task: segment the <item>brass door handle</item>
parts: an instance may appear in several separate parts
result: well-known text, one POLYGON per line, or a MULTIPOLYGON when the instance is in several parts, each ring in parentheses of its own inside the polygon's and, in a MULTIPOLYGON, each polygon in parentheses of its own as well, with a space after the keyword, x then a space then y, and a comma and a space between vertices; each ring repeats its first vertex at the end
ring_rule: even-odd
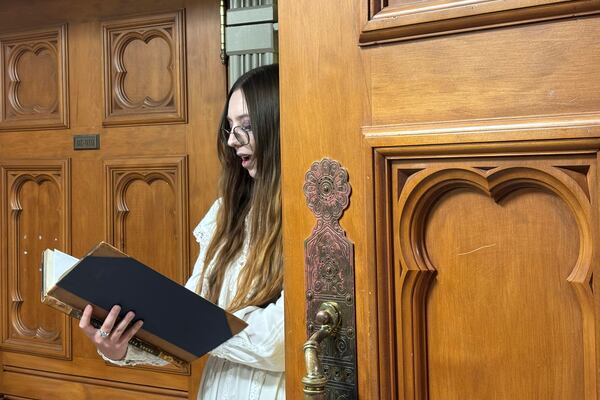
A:
POLYGON ((335 334, 340 324, 341 317, 337 303, 333 302, 322 303, 316 316, 316 321, 321 327, 314 333, 303 346, 304 352, 306 371, 306 375, 301 379, 304 386, 304 396, 305 400, 313 399, 320 400, 325 400, 325 386, 328 379, 324 374, 318 356, 319 347, 322 341, 327 337, 335 334))

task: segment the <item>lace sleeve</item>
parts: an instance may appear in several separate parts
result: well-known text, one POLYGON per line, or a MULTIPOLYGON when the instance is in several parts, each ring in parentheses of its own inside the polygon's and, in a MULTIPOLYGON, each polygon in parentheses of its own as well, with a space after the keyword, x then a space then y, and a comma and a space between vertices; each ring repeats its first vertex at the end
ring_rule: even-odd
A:
MULTIPOLYGON (((213 204, 200 223, 196 227, 193 232, 196 239, 199 244, 200 250, 194 266, 193 271, 185 286, 190 290, 195 292, 198 281, 202 273, 207 248, 211 240, 215 230, 218 211, 222 200, 219 197, 213 204)), ((208 279, 205 275, 205 281, 208 279)), ((207 286, 203 284, 203 288, 207 286)))
POLYGON ((279 299, 265 308, 253 307, 248 307, 233 313, 249 324, 243 331, 212 351, 211 355, 256 368, 272 371, 283 372, 285 368, 284 325, 284 315, 283 290, 279 299))
POLYGON ((123 366, 146 365, 163 366, 169 363, 168 362, 158 357, 137 348, 131 345, 128 345, 127 352, 125 356, 122 360, 113 360, 107 357, 101 352, 98 349, 98 353, 104 360, 116 365, 123 366))
POLYGON ((221 199, 219 198, 214 202, 201 221, 196 227, 193 232, 193 234, 200 245, 207 245, 211 238, 213 233, 216 222, 217 214, 221 204, 221 199))

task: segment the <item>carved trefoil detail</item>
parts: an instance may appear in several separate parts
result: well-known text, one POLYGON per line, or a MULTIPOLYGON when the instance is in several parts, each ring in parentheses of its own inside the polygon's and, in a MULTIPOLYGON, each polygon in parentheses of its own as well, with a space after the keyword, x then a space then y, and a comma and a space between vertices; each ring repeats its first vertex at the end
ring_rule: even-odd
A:
POLYGON ((54 248, 70 252, 70 215, 69 160, 45 161, 29 161, 5 163, 2 166, 2 228, 3 246, 7 251, 1 261, 0 292, 4 297, 2 311, 2 328, 0 349, 69 359, 71 355, 71 327, 69 318, 40 303, 41 281, 40 264, 42 251, 47 248, 54 248))
MULTIPOLYGON (((509 210, 516 213, 519 196, 535 193, 541 208, 543 203, 539 194, 546 194, 553 199, 553 204, 557 210, 563 207, 570 212, 574 225, 564 218, 562 226, 575 226, 579 232, 579 238, 568 237, 579 247, 577 256, 569 274, 563 277, 572 288, 580 308, 581 333, 574 334, 581 342, 583 349, 581 362, 584 371, 581 384, 588 393, 596 393, 596 384, 594 368, 596 343, 594 325, 593 293, 590 284, 593 259, 592 207, 584 187, 564 171, 547 165, 521 166, 508 162, 501 166, 492 164, 484 168, 464 166, 456 167, 429 167, 415 173, 405 182, 399 195, 397 214, 393 218, 395 225, 394 245, 401 268, 397 275, 396 287, 402 288, 402 292, 396 295, 399 299, 398 326, 413 328, 397 331, 396 336, 396 345, 401 355, 400 363, 405 366, 400 375, 400 384, 405 393, 414 393, 414 399, 426 399, 432 386, 439 389, 439 380, 435 386, 430 383, 431 370, 428 362, 434 359, 439 370, 440 361, 439 344, 433 344, 437 338, 465 335, 465 332, 456 333, 446 326, 442 332, 431 326, 436 314, 435 302, 432 298, 432 289, 436 284, 438 292, 449 285, 437 276, 440 270, 448 276, 448 265, 455 266, 446 259, 434 255, 436 246, 427 239, 427 231, 440 232, 432 224, 433 215, 442 208, 442 202, 464 192, 481 194, 481 209, 488 203, 484 199, 489 198, 494 206, 488 208, 502 210, 494 217, 490 215, 491 221, 497 221, 509 210), (440 261, 441 267, 434 260, 440 261)), ((456 257, 463 257, 487 249, 498 253, 494 260, 498 259, 505 250, 507 242, 499 230, 493 235, 481 235, 500 241, 481 246, 470 251, 458 251, 456 257)), ((510 300, 516 303, 505 302, 503 311, 506 315, 506 321, 515 320, 513 304, 518 304, 519 297, 513 293, 510 300)), ((503 272, 508 277, 516 262, 503 265, 503 272)), ((489 261, 486 267, 486 274, 492 274, 495 261, 489 261)), ((503 283, 498 283, 496 297, 502 298, 503 283)), ((485 279, 477 279, 479 286, 485 285, 485 279)), ((486 340, 493 341, 494 337, 489 331, 486 340)), ((518 231, 513 221, 506 225, 518 231)), ((511 351, 519 351, 517 345, 512 345, 511 351)), ((442 390, 450 390, 447 381, 442 390)), ((481 376, 491 373, 480 370, 481 376)), ((529 221, 528 225, 535 227, 535 222, 529 221)), ((521 357, 523 362, 528 362, 527 357, 521 357)), ((456 360, 461 356, 455 351, 456 360)), ((451 273, 456 275, 460 272, 456 270, 451 273)), ((572 327, 572 332, 577 332, 577 328, 572 327)), ((462 265, 468 265, 463 258, 462 265)), ((549 264, 547 274, 552 270, 549 264)), ((533 279, 523 279, 527 283, 533 279)))
MULTIPOLYGON (((185 156, 120 159, 105 160, 104 165, 105 175, 106 227, 105 241, 111 244, 177 282, 184 284, 191 271, 189 260, 188 195, 187 160, 185 156)), ((172 372, 187 375, 191 373, 190 366, 180 367, 169 365, 163 367, 141 367, 146 369, 172 372)))
MULTIPOLYGON (((121 160, 117 159, 105 161, 106 199, 108 210, 106 240, 113 245, 135 257, 131 252, 143 245, 137 235, 140 229, 147 229, 155 225, 150 225, 152 219, 159 219, 157 229, 162 229, 164 234, 169 234, 174 248, 169 247, 168 254, 161 255, 170 258, 160 265, 153 265, 152 260, 140 260, 150 262, 152 266, 166 269, 161 271, 182 284, 190 274, 189 267, 187 238, 188 234, 187 216, 188 212, 187 197, 187 159, 183 157, 164 157, 153 159, 144 158, 121 160)), ((147 254, 150 255, 155 253, 148 249, 147 254)))
POLYGON ((319 328, 315 320, 320 305, 326 301, 335 301, 338 305, 342 323, 336 334, 323 341, 320 355, 324 373, 328 380, 326 387, 328 399, 355 399, 357 395, 356 342, 354 287, 354 247, 339 224, 339 219, 348 205, 351 190, 346 169, 341 166, 339 162, 329 159, 324 159, 313 163, 305 176, 304 191, 308 206, 318 219, 310 237, 305 242, 305 279, 307 306, 308 337, 319 328))
POLYGON ((2 53, 2 114, 0 120, 0 129, 31 129, 64 128, 68 127, 68 113, 67 32, 66 25, 51 29, 31 31, 15 34, 0 36, 0 45, 2 53))
POLYGON ((185 122, 187 110, 184 12, 181 10, 173 13, 133 18, 116 21, 108 21, 103 24, 104 86, 105 99, 104 110, 104 125, 118 125, 172 123, 185 122))

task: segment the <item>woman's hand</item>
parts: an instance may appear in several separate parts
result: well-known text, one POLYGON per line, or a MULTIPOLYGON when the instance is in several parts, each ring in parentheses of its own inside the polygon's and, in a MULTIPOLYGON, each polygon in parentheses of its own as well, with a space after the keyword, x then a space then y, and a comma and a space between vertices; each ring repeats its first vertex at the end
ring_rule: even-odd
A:
POLYGON ((143 321, 138 321, 126 331, 126 329, 135 316, 132 311, 128 312, 124 319, 114 328, 115 323, 121 309, 118 305, 113 306, 100 329, 96 329, 91 325, 90 321, 92 313, 92 305, 87 305, 84 310, 79 326, 95 345, 100 352, 110 359, 115 361, 122 360, 126 355, 129 340, 136 334, 143 324, 143 321))

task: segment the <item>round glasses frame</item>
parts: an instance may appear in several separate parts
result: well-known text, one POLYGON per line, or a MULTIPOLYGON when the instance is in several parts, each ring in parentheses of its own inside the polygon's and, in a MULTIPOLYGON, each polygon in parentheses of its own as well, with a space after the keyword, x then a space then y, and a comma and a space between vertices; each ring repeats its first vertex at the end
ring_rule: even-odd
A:
POLYGON ((229 130, 225 128, 222 128, 222 132, 225 136, 227 140, 232 132, 239 144, 243 146, 249 144, 249 137, 251 130, 238 125, 233 128, 234 129, 229 130))

